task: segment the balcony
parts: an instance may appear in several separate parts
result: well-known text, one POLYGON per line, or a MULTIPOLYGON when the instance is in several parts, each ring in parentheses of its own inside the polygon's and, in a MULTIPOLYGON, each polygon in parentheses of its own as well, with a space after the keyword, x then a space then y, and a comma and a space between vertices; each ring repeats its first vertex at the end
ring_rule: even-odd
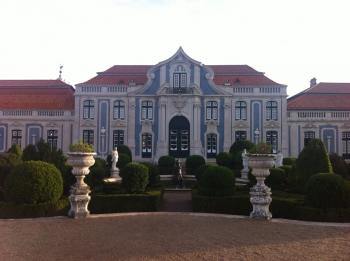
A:
POLYGON ((192 87, 169 87, 168 89, 167 87, 166 93, 169 94, 193 94, 194 92, 194 88, 192 87))

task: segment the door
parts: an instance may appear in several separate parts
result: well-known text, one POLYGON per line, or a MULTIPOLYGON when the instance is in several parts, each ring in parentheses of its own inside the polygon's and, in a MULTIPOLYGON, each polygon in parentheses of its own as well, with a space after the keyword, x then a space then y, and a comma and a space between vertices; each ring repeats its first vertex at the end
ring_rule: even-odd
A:
POLYGON ((190 126, 189 122, 185 117, 181 116, 176 116, 170 121, 169 126, 169 155, 175 157, 180 158, 184 158, 189 156, 190 152, 190 126))

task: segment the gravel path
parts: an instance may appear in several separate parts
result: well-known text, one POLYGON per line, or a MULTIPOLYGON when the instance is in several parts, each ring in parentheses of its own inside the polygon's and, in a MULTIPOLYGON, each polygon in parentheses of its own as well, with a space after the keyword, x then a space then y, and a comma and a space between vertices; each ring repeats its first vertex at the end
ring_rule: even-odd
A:
POLYGON ((0 220, 0 260, 46 260, 167 260, 293 260, 350 260, 350 225, 339 227, 273 222, 256 221, 245 218, 228 218, 224 216, 204 216, 192 214, 166 213, 141 214, 93 216, 92 218, 77 220, 69 219, 64 217, 21 220, 0 220))

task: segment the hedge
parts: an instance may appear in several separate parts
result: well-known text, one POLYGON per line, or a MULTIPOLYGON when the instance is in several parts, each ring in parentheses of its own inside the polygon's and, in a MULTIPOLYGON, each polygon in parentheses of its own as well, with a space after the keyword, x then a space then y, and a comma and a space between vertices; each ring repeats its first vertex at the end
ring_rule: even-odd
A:
POLYGON ((202 166, 206 163, 204 158, 202 156, 198 155, 192 155, 187 158, 185 163, 186 165, 186 174, 189 175, 195 175, 197 169, 202 166))
POLYGON ((94 194, 92 195, 90 203, 88 207, 91 213, 96 214, 107 213, 130 212, 148 212, 160 210, 159 209, 162 197, 162 191, 156 190, 154 191, 150 191, 143 194, 94 194))
MULTIPOLYGON (((311 221, 334 222, 350 222, 350 208, 330 209, 325 210, 309 207, 304 205, 304 200, 302 195, 291 194, 280 192, 272 193, 272 201, 270 205, 270 210, 274 218, 282 218, 300 220, 311 221)), ((192 191, 192 204, 194 212, 215 213, 243 215, 248 216, 252 209, 249 199, 249 194, 244 192, 236 194, 232 196, 222 197, 211 197, 198 195, 197 191, 192 191)))
POLYGON ((70 207, 68 198, 64 198, 54 202, 50 202, 35 204, 16 204, 4 202, 0 202, 0 218, 34 218, 39 217, 62 216, 66 216, 70 207))

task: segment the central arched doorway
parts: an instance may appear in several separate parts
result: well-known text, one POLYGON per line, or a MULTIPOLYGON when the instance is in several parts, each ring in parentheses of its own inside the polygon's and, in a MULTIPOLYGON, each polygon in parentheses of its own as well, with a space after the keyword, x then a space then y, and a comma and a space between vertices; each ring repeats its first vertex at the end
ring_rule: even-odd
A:
POLYGON ((183 116, 176 116, 171 119, 171 120, 169 124, 169 155, 174 157, 183 158, 188 157, 190 153, 190 124, 188 120, 183 116))

